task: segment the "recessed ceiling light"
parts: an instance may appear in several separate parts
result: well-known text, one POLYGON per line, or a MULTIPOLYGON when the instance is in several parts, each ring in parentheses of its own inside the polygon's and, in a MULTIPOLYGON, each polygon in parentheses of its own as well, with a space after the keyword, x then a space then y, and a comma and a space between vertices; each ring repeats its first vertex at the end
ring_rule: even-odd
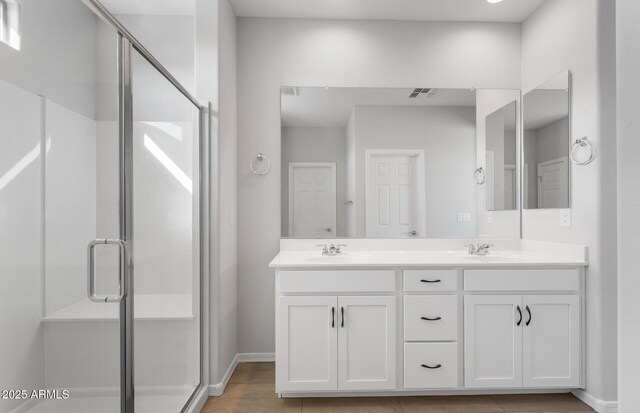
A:
POLYGON ((487 0, 488 3, 499 3, 503 1, 504 0, 487 0))

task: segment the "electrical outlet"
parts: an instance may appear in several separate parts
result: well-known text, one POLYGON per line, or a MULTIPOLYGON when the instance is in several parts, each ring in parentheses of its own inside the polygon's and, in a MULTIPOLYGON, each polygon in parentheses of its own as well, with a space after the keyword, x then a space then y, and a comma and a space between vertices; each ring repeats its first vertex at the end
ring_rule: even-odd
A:
POLYGON ((493 224, 493 211, 488 211, 487 214, 487 223, 489 224, 493 224))
POLYGON ((562 210, 560 213, 560 226, 563 227, 571 227, 571 214, 570 209, 565 209, 567 210, 562 210))
POLYGON ((457 217, 457 221, 460 222, 470 222, 471 220, 471 214, 468 212, 458 212, 457 217))

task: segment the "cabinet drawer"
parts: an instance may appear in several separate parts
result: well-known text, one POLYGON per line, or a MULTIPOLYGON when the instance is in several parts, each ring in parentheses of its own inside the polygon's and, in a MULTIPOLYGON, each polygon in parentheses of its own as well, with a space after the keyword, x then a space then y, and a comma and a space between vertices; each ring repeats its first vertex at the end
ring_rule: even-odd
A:
POLYGON ((333 271, 327 270, 325 271, 282 271, 278 273, 279 286, 279 293, 346 293, 369 292, 395 292, 395 270, 375 270, 333 271))
POLYGON ((458 387, 458 343, 405 343, 404 350, 404 387, 408 389, 430 389, 453 388, 458 387))
POLYGON ((458 295, 433 295, 417 296, 404 296, 404 341, 456 341, 458 336, 458 295))
POLYGON ((404 284, 404 291, 419 292, 430 292, 453 291, 457 291, 458 285, 457 278, 457 270, 453 269, 426 269, 424 270, 405 270, 403 274, 404 284))
POLYGON ((464 271, 464 289, 467 291, 576 291, 580 289, 580 278, 578 269, 573 268, 571 269, 477 269, 464 271))

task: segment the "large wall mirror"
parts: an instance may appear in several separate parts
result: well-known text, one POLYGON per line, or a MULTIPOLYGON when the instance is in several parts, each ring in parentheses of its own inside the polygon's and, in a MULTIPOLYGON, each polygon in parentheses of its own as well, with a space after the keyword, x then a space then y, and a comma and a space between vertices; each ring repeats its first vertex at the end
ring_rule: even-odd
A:
POLYGON ((523 142, 524 146, 523 191, 524 209, 563 208, 569 208, 570 188, 570 167, 569 158, 570 136, 570 73, 565 72, 524 95, 523 102, 523 125, 524 129, 523 142))
POLYGON ((485 147, 486 169, 485 176, 487 211, 496 211, 515 210, 517 206, 517 135, 517 102, 514 100, 485 118, 485 147))
MULTIPOLYGON (((392 88, 338 88, 282 87, 281 92, 281 117, 282 135, 281 172, 282 237, 295 238, 472 238, 480 236, 477 219, 478 213, 477 186, 473 178, 477 157, 477 91, 466 89, 392 88)), ((515 125, 508 121, 502 124, 502 146, 509 146, 508 151, 515 150, 504 136, 507 131, 515 130, 515 125)), ((502 208, 515 208, 515 200, 498 202, 502 208)), ((512 157, 507 158, 503 149, 501 165, 514 163, 512 157)))

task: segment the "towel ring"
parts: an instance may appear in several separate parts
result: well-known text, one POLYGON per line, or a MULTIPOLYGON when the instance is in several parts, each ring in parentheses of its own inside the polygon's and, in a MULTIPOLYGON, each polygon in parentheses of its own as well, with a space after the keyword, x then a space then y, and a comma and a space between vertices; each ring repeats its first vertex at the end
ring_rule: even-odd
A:
POLYGON ((258 153, 255 158, 250 161, 249 166, 253 174, 258 175, 265 175, 269 172, 271 168, 271 164, 268 158, 262 153, 258 153), (266 168, 261 172, 257 167, 265 161, 266 168))
POLYGON ((474 171, 474 179, 477 185, 481 185, 485 184, 486 180, 486 175, 485 171, 483 167, 480 167, 474 171))
POLYGON ((576 165, 581 166, 586 165, 592 162, 595 156, 594 146, 589 142, 587 137, 583 137, 583 138, 575 140, 571 146, 569 152, 569 157, 572 163, 576 165), (580 161, 575 158, 575 150, 579 148, 586 148, 589 154, 586 160, 580 161))

